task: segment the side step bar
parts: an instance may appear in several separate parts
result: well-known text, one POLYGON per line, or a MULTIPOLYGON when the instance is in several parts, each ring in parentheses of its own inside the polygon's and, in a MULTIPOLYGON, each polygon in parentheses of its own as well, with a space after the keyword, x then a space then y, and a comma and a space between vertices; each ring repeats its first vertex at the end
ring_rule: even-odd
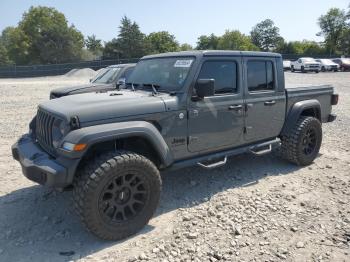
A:
POLYGON ((279 138, 275 138, 275 139, 256 144, 252 144, 232 149, 214 153, 208 155, 204 155, 194 158, 177 161, 166 169, 170 171, 179 169, 195 165, 198 165, 204 168, 210 169, 225 165, 228 157, 248 152, 252 153, 256 155, 262 155, 273 151, 271 150, 280 146, 281 142, 279 138), (206 165, 202 163, 209 161, 214 159, 224 159, 215 163, 206 165))
POLYGON ((227 161, 227 155, 226 157, 225 155, 224 160, 216 162, 217 163, 214 163, 207 165, 204 164, 199 162, 197 164, 202 167, 207 169, 211 169, 219 167, 225 165, 227 161))

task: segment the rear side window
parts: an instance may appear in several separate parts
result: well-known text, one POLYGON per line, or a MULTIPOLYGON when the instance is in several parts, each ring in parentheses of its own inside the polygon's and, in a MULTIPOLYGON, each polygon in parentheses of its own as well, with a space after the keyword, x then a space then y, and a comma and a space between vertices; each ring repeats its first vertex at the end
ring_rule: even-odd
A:
POLYGON ((222 94, 237 93, 237 67, 236 62, 230 61, 208 61, 203 64, 198 79, 215 79, 215 94, 222 94))
POLYGON ((273 63, 270 61, 250 61, 247 63, 248 69, 248 75, 247 79, 248 83, 248 88, 249 92, 267 91, 274 90, 275 86, 274 76, 273 63))

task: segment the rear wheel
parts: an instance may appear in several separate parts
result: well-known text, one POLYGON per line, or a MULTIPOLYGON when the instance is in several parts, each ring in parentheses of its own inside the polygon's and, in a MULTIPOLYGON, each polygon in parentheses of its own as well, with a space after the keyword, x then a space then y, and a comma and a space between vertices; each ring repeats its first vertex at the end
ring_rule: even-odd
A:
POLYGON ((294 128, 286 135, 281 137, 282 144, 281 149, 282 157, 291 162, 298 165, 303 166, 311 164, 318 154, 322 141, 322 131, 321 124, 319 120, 313 117, 308 117, 302 116, 298 121, 294 128))
POLYGON ((108 240, 118 240, 127 237, 136 233, 147 224, 157 207, 159 200, 161 188, 161 180, 159 172, 155 165, 149 160, 143 156, 131 152, 122 151, 114 153, 109 153, 102 155, 87 165, 76 179, 73 195, 76 210, 86 228, 91 232, 100 238, 108 240))
POLYGON ((319 73, 319 70, 316 70, 315 73, 319 73))

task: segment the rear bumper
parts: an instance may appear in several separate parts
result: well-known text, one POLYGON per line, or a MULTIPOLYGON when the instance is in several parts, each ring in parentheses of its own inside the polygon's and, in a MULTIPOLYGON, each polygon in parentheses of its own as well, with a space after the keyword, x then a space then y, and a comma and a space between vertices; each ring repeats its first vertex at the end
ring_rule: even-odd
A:
POLYGON ((12 147, 12 152, 13 158, 21 164, 23 175, 29 179, 33 181, 42 185, 59 188, 67 186, 68 181, 68 170, 40 148, 40 146, 27 134, 20 138, 12 147))
POLYGON ((335 120, 337 116, 334 114, 330 114, 328 117, 328 121, 326 122, 333 122, 335 120))

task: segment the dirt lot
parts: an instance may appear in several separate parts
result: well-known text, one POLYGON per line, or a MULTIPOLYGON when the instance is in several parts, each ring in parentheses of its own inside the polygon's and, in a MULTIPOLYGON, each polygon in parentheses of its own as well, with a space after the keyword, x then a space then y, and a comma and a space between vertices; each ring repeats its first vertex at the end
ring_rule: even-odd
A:
POLYGON ((0 79, 0 252, 0 261, 137 261, 141 260, 160 261, 350 261, 350 102, 350 73, 294 74, 286 73, 287 83, 332 84, 340 95, 340 103, 334 110, 339 117, 334 123, 323 125, 324 137, 320 155, 313 165, 301 169, 271 155, 260 157, 245 155, 235 157, 224 167, 212 171, 208 171, 195 167, 163 175, 163 191, 160 206, 157 213, 148 225, 137 235, 121 242, 104 242, 86 232, 73 212, 70 200, 71 192, 60 193, 38 186, 23 177, 18 163, 12 159, 10 147, 20 135, 27 131, 28 124, 35 113, 37 104, 47 99, 51 88, 84 83, 89 79, 79 78, 58 77, 23 79, 0 79))

